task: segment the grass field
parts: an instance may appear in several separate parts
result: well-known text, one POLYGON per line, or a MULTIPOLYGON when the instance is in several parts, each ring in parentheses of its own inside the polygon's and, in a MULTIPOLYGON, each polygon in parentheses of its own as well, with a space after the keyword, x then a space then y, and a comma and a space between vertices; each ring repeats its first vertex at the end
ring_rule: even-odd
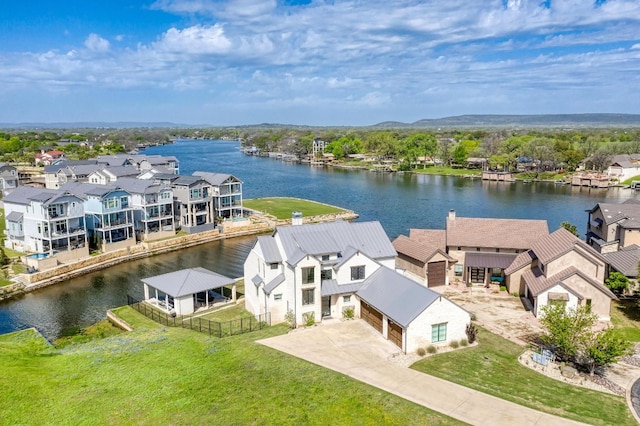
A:
POLYGON ((632 184, 633 181, 640 181, 640 175, 636 176, 634 176, 624 181, 620 182, 620 184, 628 186, 632 184))
POLYGON ((284 333, 286 327, 276 326, 257 332, 221 339, 213 338, 190 330, 162 327, 127 306, 114 311, 134 327, 135 331, 67 346, 61 349, 50 347, 35 332, 27 331, 0 336, 0 388, 0 424, 40 425, 44 424, 87 425, 208 424, 259 425, 268 424, 289 425, 312 424, 405 425, 451 425, 460 423, 445 416, 339 374, 255 343, 256 339, 284 333))
POLYGON ((465 175, 482 176, 482 170, 474 169, 457 168, 449 167, 429 166, 425 169, 421 168, 412 169, 409 171, 416 173, 426 174, 443 175, 454 175, 456 176, 465 175))
POLYGON ((622 299, 611 304, 611 320, 620 336, 627 340, 634 342, 640 342, 640 307, 638 299, 622 299))
POLYGON ((304 200, 293 198, 285 198, 276 197, 272 198, 264 198, 244 200, 243 203, 245 207, 272 215, 278 219, 290 219, 292 216, 292 212, 302 212, 304 217, 344 212, 344 210, 339 208, 334 207, 308 200, 304 200))
POLYGON ((479 328, 478 347, 433 356, 415 363, 412 368, 534 409, 579 421, 599 425, 636 425, 624 398, 566 384, 547 377, 521 365, 517 359, 523 350, 520 346, 487 331, 479 328))

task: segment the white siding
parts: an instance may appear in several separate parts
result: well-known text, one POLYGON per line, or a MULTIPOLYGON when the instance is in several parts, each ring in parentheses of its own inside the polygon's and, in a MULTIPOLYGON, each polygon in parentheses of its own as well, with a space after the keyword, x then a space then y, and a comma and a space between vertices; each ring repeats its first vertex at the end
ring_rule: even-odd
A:
POLYGON ((542 307, 547 306, 548 302, 548 296, 550 292, 563 293, 568 294, 569 300, 567 301, 566 308, 577 309, 578 304, 579 300, 576 296, 569 292, 563 287, 559 285, 556 285, 542 292, 537 296, 536 311, 536 317, 540 317, 543 313, 542 307))
POLYGON ((420 347, 424 347, 432 344, 431 339, 432 325, 443 323, 447 323, 446 341, 433 343, 440 345, 447 344, 452 341, 466 338, 466 326, 472 321, 469 313, 454 303, 443 297, 441 297, 433 303, 415 319, 411 322, 405 331, 405 339, 406 345, 405 352, 409 353, 414 352, 420 347))

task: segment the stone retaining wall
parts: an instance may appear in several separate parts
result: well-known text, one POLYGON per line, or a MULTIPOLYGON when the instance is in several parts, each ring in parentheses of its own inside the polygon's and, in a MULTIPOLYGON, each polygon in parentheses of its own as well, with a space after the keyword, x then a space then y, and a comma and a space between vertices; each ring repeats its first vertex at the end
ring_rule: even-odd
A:
POLYGON ((127 322, 120 318, 110 310, 107 310, 107 318, 111 323, 120 328, 126 331, 133 331, 133 327, 127 323, 127 322))

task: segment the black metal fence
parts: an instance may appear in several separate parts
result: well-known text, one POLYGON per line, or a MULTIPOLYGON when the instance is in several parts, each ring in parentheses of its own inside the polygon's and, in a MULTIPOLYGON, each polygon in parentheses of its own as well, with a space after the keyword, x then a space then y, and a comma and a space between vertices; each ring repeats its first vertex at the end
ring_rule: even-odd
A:
POLYGON ((186 328, 208 334, 208 335, 218 337, 223 337, 246 333, 262 329, 270 325, 270 313, 236 319, 224 322, 213 321, 199 317, 186 316, 176 315, 161 311, 128 295, 127 296, 127 304, 152 320, 166 326, 186 328))

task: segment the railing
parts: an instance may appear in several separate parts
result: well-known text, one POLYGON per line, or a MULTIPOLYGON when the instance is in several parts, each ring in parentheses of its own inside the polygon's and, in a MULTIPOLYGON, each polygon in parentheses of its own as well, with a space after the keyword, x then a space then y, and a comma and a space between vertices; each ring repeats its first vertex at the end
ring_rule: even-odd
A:
POLYGON ((127 294, 127 304, 136 310, 154 321, 166 326, 187 328, 193 330, 217 337, 223 337, 241 334, 259 330, 264 328, 270 326, 270 313, 247 317, 224 322, 212 321, 198 317, 175 315, 155 309, 147 304, 137 300, 127 294))

